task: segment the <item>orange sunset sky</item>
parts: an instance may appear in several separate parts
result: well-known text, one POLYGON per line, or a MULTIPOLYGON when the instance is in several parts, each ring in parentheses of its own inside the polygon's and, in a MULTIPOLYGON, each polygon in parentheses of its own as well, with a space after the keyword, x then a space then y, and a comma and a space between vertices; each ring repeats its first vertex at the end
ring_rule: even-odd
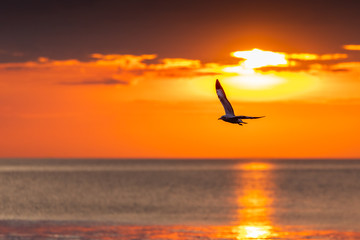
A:
POLYGON ((57 157, 152 158, 360 158, 360 31, 359 2, 355 1, 229 1, 79 1, 10 1, 6 0, 0 10, 1 25, 0 56, 0 157, 57 157), (251 120, 244 127, 217 120, 225 112, 215 93, 215 79, 220 80, 237 115, 267 116, 261 119, 251 120))

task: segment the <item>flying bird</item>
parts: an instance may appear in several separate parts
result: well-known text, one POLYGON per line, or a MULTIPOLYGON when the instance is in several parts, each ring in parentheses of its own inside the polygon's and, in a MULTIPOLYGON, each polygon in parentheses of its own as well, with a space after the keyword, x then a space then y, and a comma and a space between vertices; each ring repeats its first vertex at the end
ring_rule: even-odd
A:
POLYGON ((226 122, 242 125, 243 124, 247 124, 247 123, 242 121, 242 119, 256 119, 264 117, 264 116, 259 117, 243 116, 235 116, 234 111, 231 104, 230 103, 227 98, 223 88, 222 87, 218 79, 216 81, 216 90, 218 97, 224 108, 226 114, 220 117, 218 120, 222 120, 226 122))

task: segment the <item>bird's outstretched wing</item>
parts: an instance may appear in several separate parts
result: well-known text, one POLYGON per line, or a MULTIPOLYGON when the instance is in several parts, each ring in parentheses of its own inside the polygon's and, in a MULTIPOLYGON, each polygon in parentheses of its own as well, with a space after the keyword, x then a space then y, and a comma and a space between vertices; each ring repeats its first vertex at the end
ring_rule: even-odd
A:
POLYGON ((234 118, 241 119, 256 119, 266 117, 264 116, 257 117, 245 116, 237 116, 234 118))
POLYGON ((225 110, 226 115, 229 115, 234 116, 234 111, 230 103, 227 98, 225 93, 220 83, 217 78, 216 83, 216 91, 219 99, 223 106, 225 110))

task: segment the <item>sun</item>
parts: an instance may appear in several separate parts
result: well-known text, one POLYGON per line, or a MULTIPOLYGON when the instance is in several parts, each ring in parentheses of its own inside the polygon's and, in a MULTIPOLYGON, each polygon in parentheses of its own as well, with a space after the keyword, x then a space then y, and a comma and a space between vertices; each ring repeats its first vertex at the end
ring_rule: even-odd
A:
POLYGON ((247 69, 252 69, 267 66, 272 66, 287 65, 288 63, 287 59, 285 54, 270 51, 266 51, 255 48, 249 51, 240 51, 232 52, 231 54, 233 57, 245 59, 245 61, 241 64, 247 69))
POLYGON ((225 67, 221 70, 226 73, 231 73, 235 74, 231 80, 231 82, 236 83, 242 87, 248 89, 266 89, 283 82, 283 79, 276 77, 256 72, 256 68, 268 66, 286 66, 288 62, 285 54, 270 51, 266 51, 255 48, 248 51, 240 51, 232 52, 230 56, 243 59, 238 65, 225 67))

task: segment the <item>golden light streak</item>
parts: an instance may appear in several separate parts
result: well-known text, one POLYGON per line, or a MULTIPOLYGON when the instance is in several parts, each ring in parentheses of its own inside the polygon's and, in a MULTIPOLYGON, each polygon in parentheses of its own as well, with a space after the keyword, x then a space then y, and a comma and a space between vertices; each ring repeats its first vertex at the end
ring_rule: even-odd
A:
POLYGON ((319 60, 324 61, 329 60, 344 59, 348 57, 348 56, 349 55, 340 53, 330 54, 325 54, 321 55, 308 53, 294 53, 290 54, 286 54, 286 57, 289 61, 289 59, 293 60, 297 60, 310 61, 319 60))
POLYGON ((38 62, 43 63, 45 63, 49 61, 49 58, 43 57, 39 57, 38 60, 38 62))
POLYGON ((147 65, 141 61, 154 59, 158 56, 154 54, 135 55, 125 55, 113 54, 105 55, 97 53, 95 53, 90 55, 92 58, 97 59, 96 62, 97 65, 122 67, 128 69, 133 68, 137 68, 141 69, 146 67, 147 65))
POLYGON ((322 60, 330 60, 343 59, 348 58, 348 55, 346 54, 342 54, 338 53, 336 54, 325 54, 320 56, 319 59, 322 60))
POLYGON ((360 45, 343 45, 343 48, 347 50, 351 50, 360 51, 360 45))
POLYGON ((158 67, 163 68, 200 68, 201 66, 200 60, 194 60, 178 58, 167 58, 162 60, 163 64, 158 66, 158 67))

